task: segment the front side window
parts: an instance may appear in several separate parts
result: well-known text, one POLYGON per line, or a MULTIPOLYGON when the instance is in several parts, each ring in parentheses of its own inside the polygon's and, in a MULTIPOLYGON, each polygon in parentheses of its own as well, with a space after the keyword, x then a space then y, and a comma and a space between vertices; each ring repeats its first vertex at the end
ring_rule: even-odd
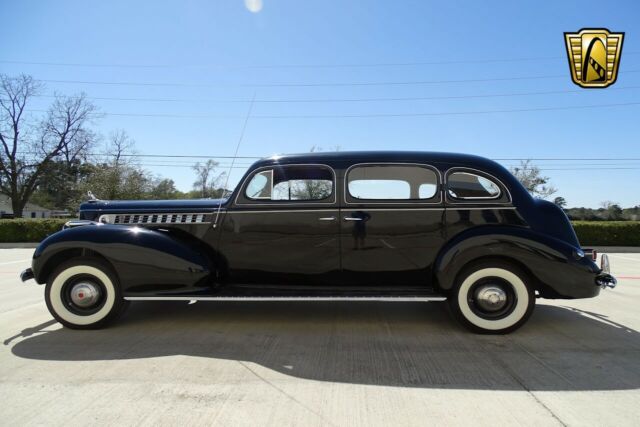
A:
POLYGON ((245 194, 246 198, 253 200, 292 201, 319 201, 328 199, 333 195, 334 180, 332 171, 326 167, 320 166, 281 166, 256 173, 246 186, 245 194))
POLYGON ((466 172, 452 172, 447 179, 447 189, 449 196, 455 199, 494 199, 499 197, 501 192, 499 186, 491 180, 477 174, 466 172))
POLYGON ((427 167, 408 165, 368 165, 366 166, 357 166, 351 169, 348 174, 348 193, 351 198, 361 200, 418 200, 431 199, 437 194, 438 180, 436 173, 427 167))

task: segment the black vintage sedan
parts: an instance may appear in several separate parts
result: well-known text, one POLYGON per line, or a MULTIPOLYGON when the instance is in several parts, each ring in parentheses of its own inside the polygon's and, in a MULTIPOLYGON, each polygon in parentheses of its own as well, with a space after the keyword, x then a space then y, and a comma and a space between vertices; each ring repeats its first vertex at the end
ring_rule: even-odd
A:
POLYGON ((616 280, 609 274, 607 261, 601 269, 583 251, 565 213, 552 203, 532 198, 514 176, 497 163, 484 158, 459 153, 395 152, 342 152, 276 156, 255 162, 229 197, 221 200, 127 201, 91 200, 81 206, 80 217, 43 241, 36 250, 31 268, 22 273, 23 280, 31 278, 46 286, 45 297, 50 312, 64 326, 80 329, 101 327, 116 318, 131 300, 322 300, 447 301, 461 323, 475 332, 504 333, 518 329, 531 315, 537 298, 587 298, 597 296, 602 288, 615 286, 616 280))

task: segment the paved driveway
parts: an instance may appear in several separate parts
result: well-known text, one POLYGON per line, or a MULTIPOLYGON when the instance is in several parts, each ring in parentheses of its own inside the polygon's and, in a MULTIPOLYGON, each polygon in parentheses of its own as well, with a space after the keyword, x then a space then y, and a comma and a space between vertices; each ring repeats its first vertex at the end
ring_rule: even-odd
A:
POLYGON ((640 254, 611 254, 613 272, 622 278, 617 289, 606 291, 594 300, 542 301, 526 327, 508 336, 476 336, 461 329, 450 318, 442 303, 203 303, 137 303, 111 328, 98 331, 74 331, 61 328, 50 316, 42 299, 43 287, 19 282, 18 271, 28 266, 32 249, 0 250, 0 425, 177 424, 264 425, 460 425, 638 425, 640 408, 640 254))

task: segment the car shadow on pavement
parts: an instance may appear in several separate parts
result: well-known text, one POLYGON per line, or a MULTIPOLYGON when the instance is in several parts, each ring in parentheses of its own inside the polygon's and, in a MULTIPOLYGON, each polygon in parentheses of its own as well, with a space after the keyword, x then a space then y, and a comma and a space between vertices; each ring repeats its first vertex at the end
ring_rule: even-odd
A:
POLYGON ((124 360, 177 355, 184 355, 255 363, 289 376, 321 381, 404 387, 509 390, 622 390, 640 388, 640 334, 603 316, 567 307, 539 304, 530 322, 514 334, 503 336, 484 336, 471 334, 460 328, 450 317, 444 305, 439 303, 253 302, 214 302, 193 304, 166 302, 133 303, 123 318, 109 328, 95 331, 80 331, 56 328, 50 331, 51 321, 6 338, 5 342, 16 356, 29 359, 67 361, 124 360))

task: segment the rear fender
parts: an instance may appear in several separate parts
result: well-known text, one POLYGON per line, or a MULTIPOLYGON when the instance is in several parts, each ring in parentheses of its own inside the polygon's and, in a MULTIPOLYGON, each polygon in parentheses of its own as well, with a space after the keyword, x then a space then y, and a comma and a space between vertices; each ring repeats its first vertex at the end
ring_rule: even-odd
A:
POLYGON ((119 279, 124 296, 175 295, 203 292, 211 287, 214 260, 206 252, 198 249, 203 242, 189 242, 166 231, 154 230, 144 228, 115 225, 96 224, 65 229, 50 236, 41 243, 35 251, 32 268, 37 283, 44 283, 60 261, 66 261, 68 257, 87 255, 101 258, 112 266, 119 279))
POLYGON ((562 241, 523 227, 499 227, 487 226, 474 228, 455 236, 443 247, 436 260, 434 271, 439 288, 446 292, 455 286, 457 277, 465 266, 484 259, 493 258, 509 261, 520 267, 532 276, 534 286, 543 296, 553 298, 583 298, 598 295, 599 289, 594 282, 595 275, 599 272, 598 266, 586 257, 579 257, 576 247, 562 241))

